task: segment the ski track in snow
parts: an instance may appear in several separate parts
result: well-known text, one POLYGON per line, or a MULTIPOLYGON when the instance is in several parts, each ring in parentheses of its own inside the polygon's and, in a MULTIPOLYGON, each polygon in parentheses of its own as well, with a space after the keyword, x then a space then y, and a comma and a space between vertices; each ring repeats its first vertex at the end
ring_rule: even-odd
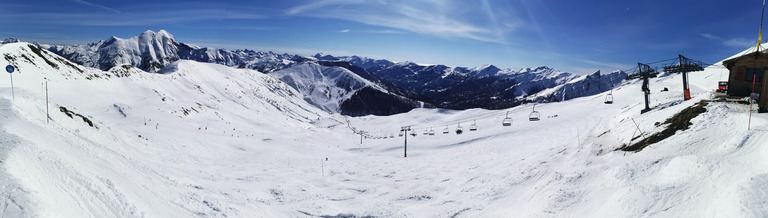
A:
MULTIPOLYGON (((3 167, 0 170, 0 200, 0 207, 3 209, 0 209, 0 217, 26 217, 31 216, 29 209, 32 208, 31 202, 28 200, 27 191, 17 180, 6 172, 5 165, 8 160, 8 155, 17 145, 21 143, 20 139, 11 134, 8 134, 4 127, 0 133, 0 163, 3 167)), ((10 123, 16 120, 16 116, 14 112, 11 108, 11 103, 6 99, 0 99, 0 122, 5 124, 10 123)), ((6 89, 0 89, 4 91, 6 89)))
POLYGON ((746 130, 750 106, 725 102, 710 102, 708 111, 691 120, 691 128, 636 153, 613 150, 630 141, 636 129, 633 118, 647 136, 665 128, 654 125, 703 99, 710 99, 721 69, 711 68, 690 74, 692 101, 682 101, 680 74, 650 79, 652 111, 640 115, 643 98, 638 81, 627 81, 613 90, 614 104, 603 104, 604 94, 536 106, 542 121, 528 122, 532 104, 503 110, 467 110, 417 109, 405 114, 348 118, 314 109, 297 90, 267 75, 254 71, 188 61, 178 61, 158 75, 134 71, 124 78, 109 77, 102 71, 91 69, 79 72, 61 64, 56 69, 24 49, 24 43, 0 46, 0 53, 12 55, 23 73, 14 75, 15 100, 11 100, 10 85, 0 80, 0 204, 3 217, 343 217, 368 216, 391 217, 768 217, 768 147, 768 127, 765 114, 753 114, 751 130, 746 130), (403 140, 396 132, 404 125, 412 125, 418 137, 408 136, 408 158, 403 158, 403 140), (354 128, 395 138, 361 140, 347 128, 346 118, 354 128), (42 81, 49 81, 51 123, 46 123, 42 81), (93 121, 96 127, 89 127, 80 117, 71 118, 58 110, 60 105, 93 121), (511 127, 500 126, 507 110, 514 121, 511 127), (460 121, 465 131, 460 136, 453 133, 460 121), (437 136, 421 134, 430 127, 437 136), (467 130, 475 121, 479 131, 467 130), (100 74, 99 78, 83 79, 90 74, 100 74), (657 92, 667 86, 670 92, 657 92), (447 125, 450 134, 442 134, 447 125))

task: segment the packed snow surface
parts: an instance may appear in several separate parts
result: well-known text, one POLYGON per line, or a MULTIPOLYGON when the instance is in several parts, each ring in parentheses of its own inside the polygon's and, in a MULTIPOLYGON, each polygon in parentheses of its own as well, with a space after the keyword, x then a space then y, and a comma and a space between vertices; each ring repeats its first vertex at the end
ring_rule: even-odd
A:
POLYGON ((728 71, 716 65, 690 75, 692 100, 684 101, 680 74, 651 79, 653 110, 642 115, 643 101, 639 80, 627 81, 613 90, 614 104, 604 104, 605 94, 562 102, 536 105, 541 121, 527 121, 533 105, 524 105, 506 110, 465 110, 417 109, 408 113, 384 117, 371 116, 354 118, 330 114, 307 103, 300 92, 270 76, 256 71, 190 61, 178 61, 156 73, 147 73, 127 66, 104 71, 78 66, 47 52, 35 54, 26 42, 0 46, 0 52, 20 70, 10 75, 3 76, 0 83, 0 217, 259 217, 364 216, 391 217, 768 217, 768 157, 766 114, 749 114, 750 106, 731 102, 710 102, 706 112, 691 120, 691 128, 636 153, 613 151, 642 132, 650 134, 664 129, 656 124, 699 101, 712 99, 717 81, 727 77, 728 71), (410 125, 418 136, 407 136, 407 158, 403 158, 404 138, 397 136, 401 126, 410 125), (48 86, 50 122, 46 121, 45 82, 48 86), (349 127, 380 139, 361 139, 349 127), (508 127, 500 125, 508 112, 514 123, 508 127), (461 135, 454 134, 458 125, 465 131, 461 135), (433 129, 435 136, 423 135, 433 129), (468 131, 475 124, 478 131, 468 131), (658 92, 668 86, 669 92, 658 92))

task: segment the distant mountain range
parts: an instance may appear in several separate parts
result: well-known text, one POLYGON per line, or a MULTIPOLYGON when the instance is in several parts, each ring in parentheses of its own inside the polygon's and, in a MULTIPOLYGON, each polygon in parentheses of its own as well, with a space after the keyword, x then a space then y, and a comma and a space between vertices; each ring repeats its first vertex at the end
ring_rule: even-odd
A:
POLYGON ((502 109, 529 102, 550 102, 597 94, 609 90, 621 82, 627 73, 618 71, 603 75, 599 71, 589 75, 579 76, 546 67, 511 69, 501 69, 492 65, 471 68, 440 65, 423 65, 410 62, 401 62, 352 56, 335 57, 331 55, 317 54, 310 57, 269 52, 259 52, 245 49, 232 51, 224 49, 206 48, 178 42, 170 33, 163 30, 158 32, 147 31, 138 36, 127 39, 114 37, 94 43, 77 45, 39 45, 73 62, 89 67, 107 70, 127 64, 151 73, 155 73, 177 60, 192 60, 200 62, 213 63, 239 68, 253 69, 273 76, 302 92, 308 102, 327 111, 355 116, 368 115, 388 115, 405 112, 417 107, 435 107, 453 109, 483 108, 490 109, 502 109))
POLYGON ((337 61, 344 61, 363 68, 369 74, 364 78, 381 83, 389 83, 416 94, 415 97, 435 105, 441 108, 458 109, 478 108, 495 109, 509 108, 526 102, 546 102, 559 101, 596 94, 609 90, 618 84, 628 75, 624 72, 618 71, 603 75, 600 71, 584 76, 579 76, 559 71, 545 66, 534 68, 508 69, 501 69, 492 65, 487 65, 474 68, 458 67, 452 67, 444 65, 422 65, 410 62, 396 63, 386 60, 378 60, 355 56, 334 57, 330 55, 318 54, 312 56, 318 60, 337 61))

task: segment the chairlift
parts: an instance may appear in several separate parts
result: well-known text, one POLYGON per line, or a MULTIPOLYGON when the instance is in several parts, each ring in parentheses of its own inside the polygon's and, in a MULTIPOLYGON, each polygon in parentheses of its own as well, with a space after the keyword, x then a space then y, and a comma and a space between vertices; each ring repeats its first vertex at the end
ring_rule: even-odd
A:
POLYGON ((398 137, 403 137, 404 135, 402 130, 398 135, 398 137))
POLYGON ((529 121, 539 121, 540 119, 540 114, 539 112, 535 110, 535 103, 533 106, 533 110, 529 116, 529 121))
POLYGON ((431 127, 429 133, 430 136, 434 136, 435 134, 435 132, 431 127))
POLYGON ((471 131, 475 131, 477 130, 476 119, 472 125, 470 125, 469 130, 471 131))
POLYGON ((390 134, 389 138, 394 138, 394 135, 392 134, 390 134))
POLYGON ((429 133, 428 129, 425 128, 423 134, 424 135, 428 135, 429 133))
POLYGON ((463 132, 462 128, 460 124, 461 123, 459 123, 455 132, 456 132, 457 135, 464 133, 463 132))
POLYGON ((610 94, 609 92, 606 96, 604 103, 607 104, 612 104, 614 99, 612 93, 612 89, 610 94))
POLYGON ((448 127, 447 124, 444 130, 443 129, 443 134, 449 134, 449 132, 450 132, 448 127))
POLYGON ((413 130, 412 129, 410 134, 415 137, 416 136, 417 136, 416 132, 413 130))
POLYGON ((506 116, 502 123, 503 126, 511 126, 512 124, 512 117, 511 119, 508 115, 509 112, 507 110, 506 116))

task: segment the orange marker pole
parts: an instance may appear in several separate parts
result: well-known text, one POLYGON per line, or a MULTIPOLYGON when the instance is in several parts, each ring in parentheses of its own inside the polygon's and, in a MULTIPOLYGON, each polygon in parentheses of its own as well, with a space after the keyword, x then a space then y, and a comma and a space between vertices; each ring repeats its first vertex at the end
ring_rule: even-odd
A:
POLYGON ((756 74, 753 74, 753 79, 752 93, 751 93, 750 94, 749 100, 750 102, 750 112, 748 124, 748 130, 750 130, 751 124, 752 106, 752 94, 753 92, 754 94, 755 79, 756 81, 756 74))

